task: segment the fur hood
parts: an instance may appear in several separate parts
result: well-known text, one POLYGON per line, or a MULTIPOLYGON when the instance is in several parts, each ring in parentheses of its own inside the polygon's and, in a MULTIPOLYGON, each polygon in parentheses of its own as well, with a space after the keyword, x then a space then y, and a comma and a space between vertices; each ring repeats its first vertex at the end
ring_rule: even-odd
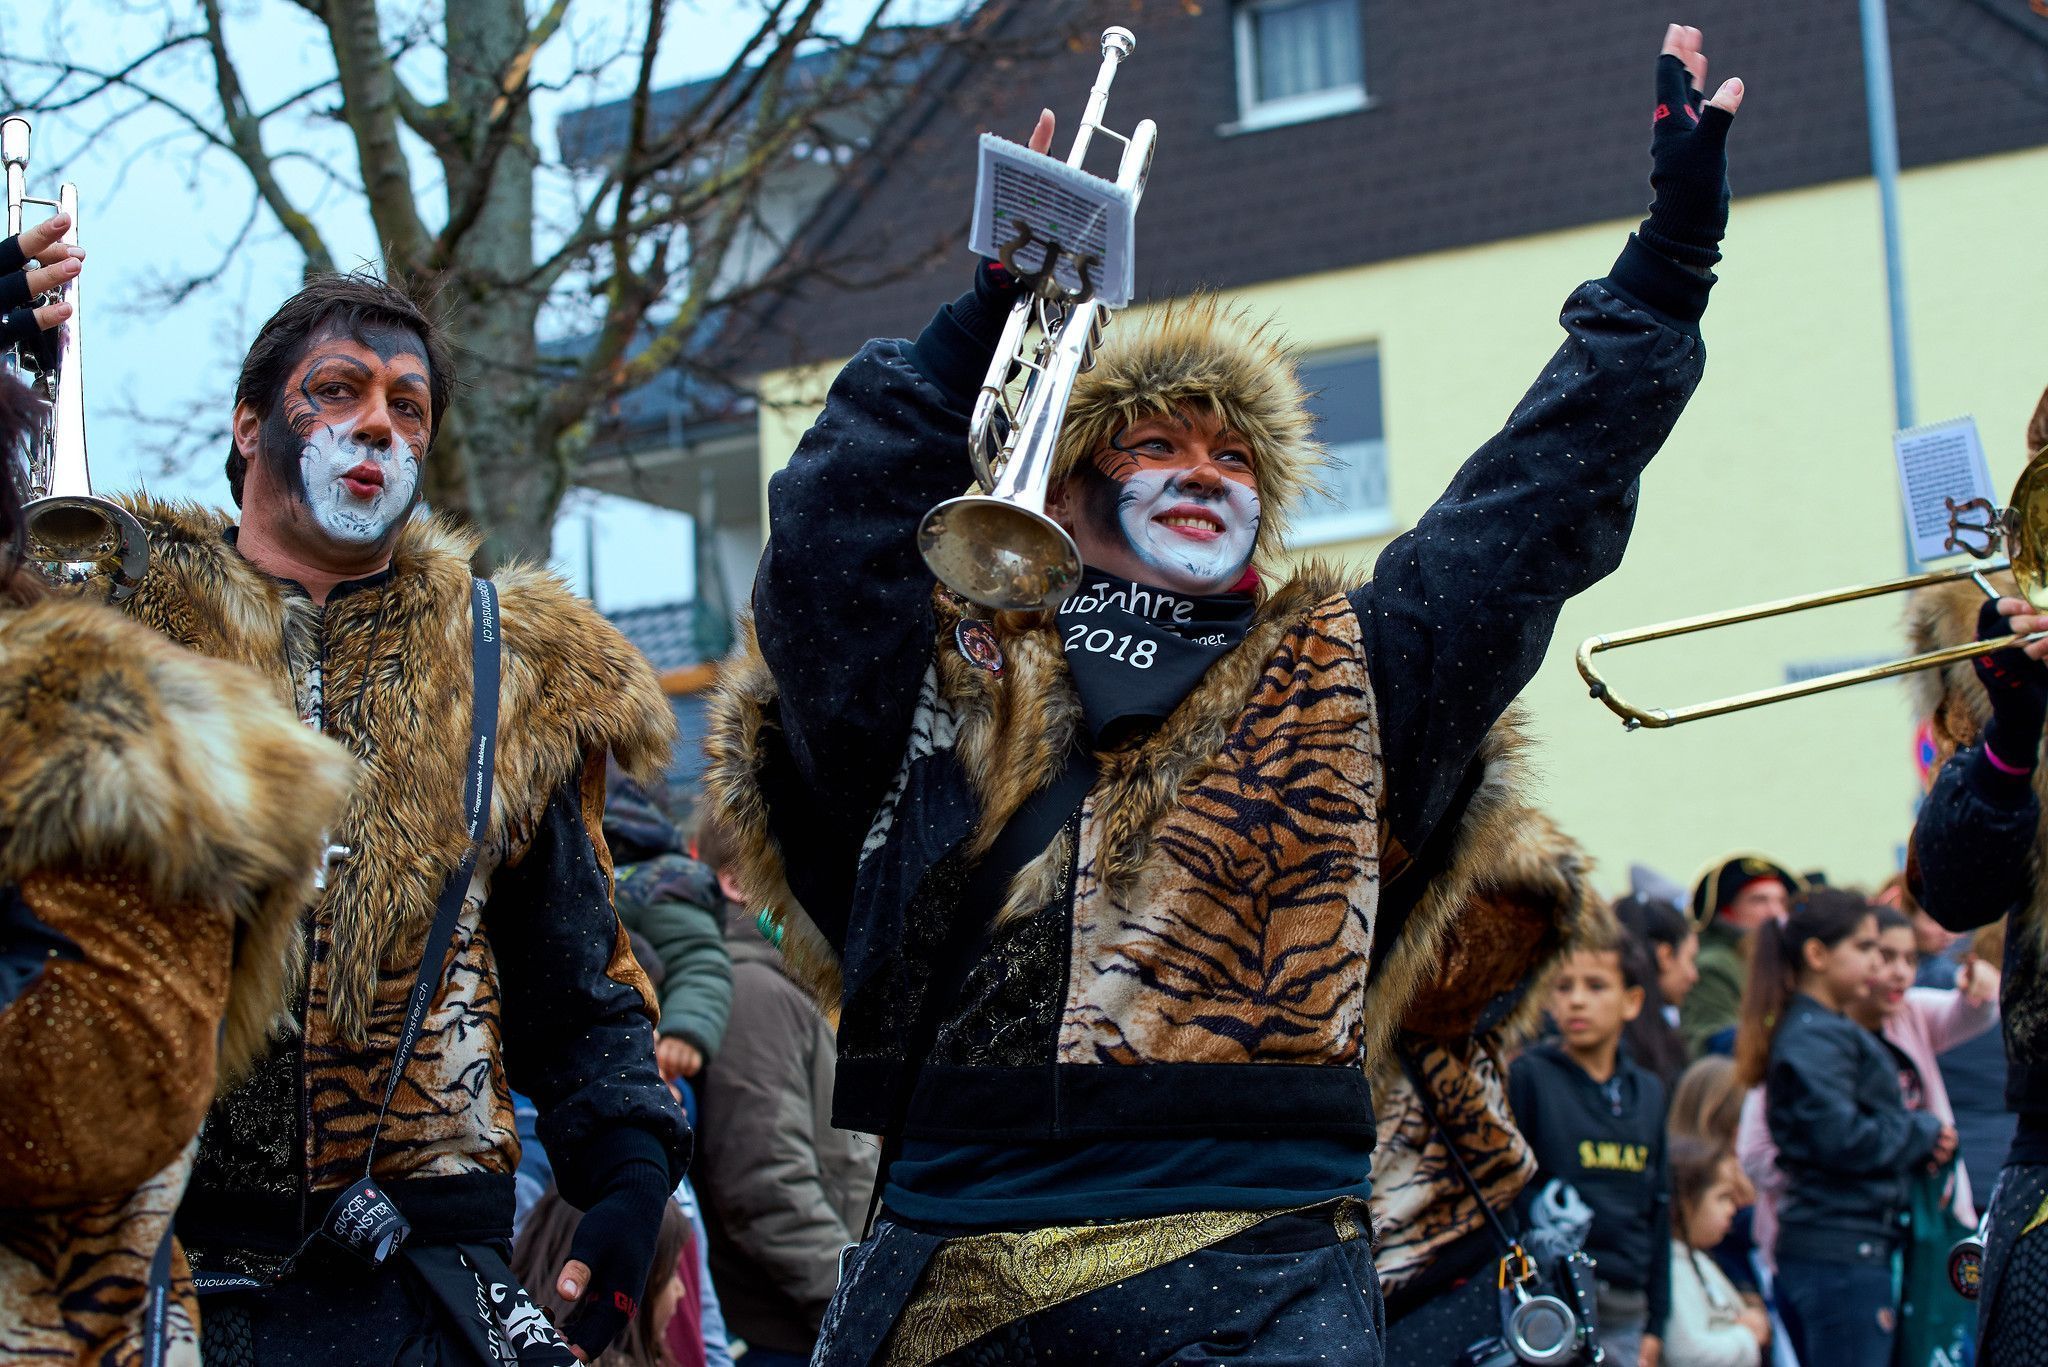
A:
MULTIPOLYGON (((313 606, 243 558, 226 538, 230 520, 212 509, 135 497, 127 501, 151 535, 152 569, 124 610, 176 641, 209 656, 247 663, 266 675, 278 699, 292 699, 292 674, 301 676, 321 651, 329 731, 363 758, 364 780, 334 835, 355 852, 339 866, 327 897, 329 995, 321 1005, 342 1039, 362 1041, 384 966, 415 962, 442 884, 468 844, 460 809, 471 694, 469 582, 479 538, 438 517, 416 516, 400 534, 388 580, 329 600, 324 643, 313 606), (421 700, 454 700, 455 706, 424 707, 421 700)), ((650 782, 672 753, 675 719, 648 662, 616 630, 554 575, 537 566, 514 564, 497 573, 504 649, 491 824, 480 872, 517 860, 552 794, 595 756, 612 753, 631 776, 650 782)))
MULTIPOLYGON (((1969 659, 1935 669, 1923 670, 1910 676, 1916 714, 1930 724, 1936 749, 1935 769, 1958 750, 1974 743, 1990 716, 1989 703, 1969 659)), ((1908 597, 1905 620, 1906 635, 1916 654, 1975 639, 1977 617, 1986 598, 1973 582, 1963 580, 1921 589, 1908 597)), ((2000 593, 2017 595, 2018 589, 2009 570, 1986 575, 2000 593)))
POLYGON ((1281 340, 1271 321, 1262 322, 1206 293, 1170 303, 1140 319, 1118 318, 1110 328, 1091 368, 1078 379, 1058 440, 1053 477, 1061 480, 1082 460, 1103 449, 1120 430, 1146 417, 1189 408, 1212 410, 1249 443, 1262 514, 1255 550, 1257 563, 1272 564, 1284 546, 1288 517, 1306 492, 1314 490, 1328 456, 1314 434, 1314 421, 1297 374, 1296 353, 1281 340))
POLYGON ((15 880, 38 868, 115 869, 139 879, 163 907, 218 909, 235 918, 234 958, 219 1069, 222 1087, 231 1085, 265 1047, 284 1007, 300 921, 329 828, 337 823, 357 765, 342 747, 309 731, 279 700, 271 684, 246 668, 200 657, 94 603, 50 598, 25 610, 0 612, 0 854, 0 876, 15 880))

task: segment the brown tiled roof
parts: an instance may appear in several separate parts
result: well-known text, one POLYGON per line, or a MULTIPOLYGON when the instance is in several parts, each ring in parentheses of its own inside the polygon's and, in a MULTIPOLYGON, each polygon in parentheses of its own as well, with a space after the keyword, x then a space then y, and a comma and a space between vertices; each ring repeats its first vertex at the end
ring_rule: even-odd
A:
MULTIPOLYGON (((1232 5, 1228 0, 1020 0, 998 22, 1015 25, 1126 23, 1139 39, 1111 94, 1108 123, 1121 131, 1145 115, 1159 122, 1159 149, 1138 224, 1139 297, 1165 297, 1202 285, 1224 288, 1638 215, 1646 206, 1652 66, 1664 26, 1658 8, 1606 0, 1547 0, 1536 6, 1449 3, 1445 0, 1360 0, 1368 110, 1236 136, 1220 131, 1236 119, 1232 5)), ((1063 152, 1095 65, 1092 47, 1051 60, 967 68, 946 97, 903 111, 873 182, 826 203, 806 245, 842 263, 857 258, 883 283, 856 289, 816 282, 757 316, 747 354, 755 369, 846 355, 872 335, 910 335, 969 279, 965 226, 973 188, 976 134, 987 128, 1021 138, 1041 103, 1067 120, 1054 150, 1063 152)), ((1740 197, 1869 174, 1858 8, 1847 0, 1688 0, 1686 18, 1705 29, 1713 83, 1741 74, 1749 97, 1731 139, 1732 185, 1740 197)), ((2048 23, 2025 0, 1890 0, 1901 156, 1909 168, 2048 143, 2048 23)))

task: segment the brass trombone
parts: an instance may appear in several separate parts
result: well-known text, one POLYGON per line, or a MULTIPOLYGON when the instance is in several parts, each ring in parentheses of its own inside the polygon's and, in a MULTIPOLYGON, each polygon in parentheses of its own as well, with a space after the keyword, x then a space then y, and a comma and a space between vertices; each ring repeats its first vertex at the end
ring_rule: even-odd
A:
MULTIPOLYGON (((46 416, 32 442, 27 483, 30 500, 22 511, 28 560, 55 585, 76 585, 103 578, 111 602, 128 598, 140 584, 148 562, 148 542, 140 524, 130 511, 92 491, 84 431, 79 278, 75 277, 56 291, 57 300, 72 304, 73 314, 58 327, 56 363, 45 367, 22 347, 22 362, 33 390, 47 405, 46 416)), ((33 204, 57 210, 71 218, 63 242, 77 245, 79 219, 76 185, 62 183, 56 201, 31 196, 25 191, 31 129, 27 118, 12 116, 0 121, 0 158, 6 178, 6 236, 22 232, 25 205, 33 204)))
MULTIPOLYGON (((1991 643, 1972 641, 1811 679, 1675 708, 1644 708, 1617 695, 1593 663, 1593 656, 1609 650, 1967 579, 1974 581, 1989 598, 2001 596, 1983 575, 1999 566, 1966 565, 1865 585, 1818 593, 1589 637, 1576 650, 1576 665, 1592 696, 1622 718, 1625 730, 1668 727, 1938 667, 2047 638, 2048 632, 1991 643)), ((1982 561, 1994 558, 2003 547, 2022 595, 2038 607, 2048 608, 2048 447, 2034 456, 2017 481, 2008 507, 1999 510, 1983 499, 1948 501, 1949 529, 1945 547, 1982 561)))

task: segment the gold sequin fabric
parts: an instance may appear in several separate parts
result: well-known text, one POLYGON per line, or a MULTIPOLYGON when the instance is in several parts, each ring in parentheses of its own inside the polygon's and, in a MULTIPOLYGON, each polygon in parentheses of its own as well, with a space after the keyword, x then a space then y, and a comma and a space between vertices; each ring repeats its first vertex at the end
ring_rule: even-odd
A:
MULTIPOLYGON (((1250 1230, 1282 1211, 1209 1211, 1098 1225, 1070 1226, 968 1236, 947 1241, 935 1253, 881 1354, 880 1367, 924 1367, 1006 1324, 1152 1270, 1250 1230)), ((1368 1217, 1361 1203, 1340 1200, 1330 1212, 1340 1242, 1366 1236, 1368 1217)))

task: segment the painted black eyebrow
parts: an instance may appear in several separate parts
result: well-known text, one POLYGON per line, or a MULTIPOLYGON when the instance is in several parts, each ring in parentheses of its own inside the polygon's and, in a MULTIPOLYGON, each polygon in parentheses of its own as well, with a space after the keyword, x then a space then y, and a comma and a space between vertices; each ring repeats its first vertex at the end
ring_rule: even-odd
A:
POLYGON ((373 373, 370 368, 354 358, 342 353, 325 353, 312 358, 308 364, 306 372, 308 380, 319 368, 329 363, 335 363, 349 368, 356 378, 367 378, 373 373))
POLYGON ((404 384, 410 384, 423 389, 429 388, 429 382, 425 376, 415 371, 409 371, 396 377, 393 383, 404 384))

